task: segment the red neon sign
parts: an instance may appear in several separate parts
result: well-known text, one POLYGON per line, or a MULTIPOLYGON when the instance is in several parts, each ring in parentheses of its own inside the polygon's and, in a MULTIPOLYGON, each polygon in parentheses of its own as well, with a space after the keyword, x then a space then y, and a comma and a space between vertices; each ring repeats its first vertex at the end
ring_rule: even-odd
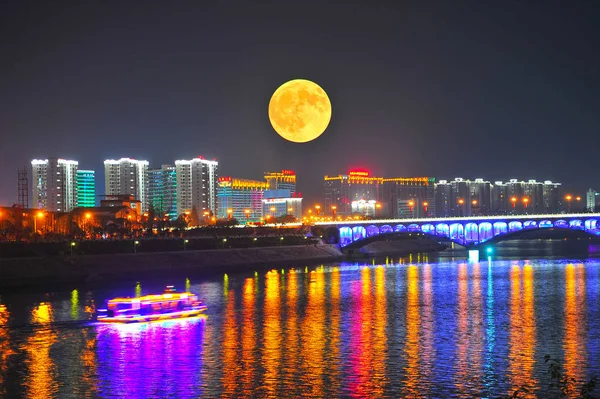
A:
POLYGON ((369 177, 370 174, 369 171, 365 170, 351 170, 349 173, 350 176, 365 177, 369 177))

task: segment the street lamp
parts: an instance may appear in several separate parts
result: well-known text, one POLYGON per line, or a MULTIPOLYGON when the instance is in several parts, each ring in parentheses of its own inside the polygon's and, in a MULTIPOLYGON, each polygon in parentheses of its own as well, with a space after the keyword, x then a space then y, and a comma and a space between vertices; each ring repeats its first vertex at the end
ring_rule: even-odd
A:
POLYGON ((514 197, 511 197, 512 208, 515 209, 517 200, 517 198, 513 196, 514 197))
POLYGON ((84 229, 87 237, 87 231, 89 226, 89 220, 90 220, 92 216, 89 212, 85 214, 85 222, 84 229))
POLYGON ((527 209, 529 201, 529 198, 528 197, 524 197, 522 200, 524 205, 524 208, 527 209))
POLYGON ((225 239, 224 237, 222 240, 222 248, 224 249, 225 244, 227 241, 226 237, 225 239))
POLYGON ((139 241, 135 240, 137 241, 134 241, 134 246, 133 244, 134 249, 134 253, 137 253, 137 245, 139 245, 139 241))
POLYGON ((184 243, 184 251, 186 251, 186 244, 190 241, 187 239, 185 239, 183 243, 184 243))
POLYGON ((571 211, 571 203, 572 197, 569 193, 568 195, 566 195, 565 199, 567 200, 568 206, 568 213, 572 212, 571 211))
POLYGON ((376 210, 376 216, 379 217, 380 217, 380 211, 382 207, 382 204, 378 202, 375 204, 376 210))
POLYGON ((43 212, 38 212, 38 213, 34 215, 34 233, 37 233, 37 218, 43 218, 44 214, 43 212))
POLYGON ((231 220, 233 211, 234 210, 230 208, 228 209, 227 210, 228 219, 231 220))
POLYGON ((276 210, 276 208, 274 207, 270 207, 271 217, 274 217, 274 213, 276 210))
MULTIPOLYGON (((412 214, 414 205, 415 204, 413 200, 409 200, 408 202, 409 208, 409 210, 412 214)), ((410 215, 413 216, 415 215, 410 215)))
POLYGON ((75 242, 71 242, 70 245, 70 253, 72 257, 73 255, 73 249, 76 244, 75 242))
POLYGON ((333 216, 335 217, 336 215, 337 206, 336 205, 332 205, 331 207, 333 216))
POLYGON ((428 202, 424 201, 426 202, 423 202, 423 204, 424 216, 427 217, 428 215, 427 216, 428 206, 428 202))
POLYGON ((321 206, 317 204, 316 206, 315 204, 315 207, 317 215, 318 216, 320 212, 321 206))
POLYGON ((581 198, 582 197, 578 196, 575 198, 577 202, 577 211, 581 210, 580 209, 579 202, 580 204, 581 198))
POLYGON ((250 209, 245 209, 245 215, 247 220, 249 219, 250 211, 251 213, 250 209))

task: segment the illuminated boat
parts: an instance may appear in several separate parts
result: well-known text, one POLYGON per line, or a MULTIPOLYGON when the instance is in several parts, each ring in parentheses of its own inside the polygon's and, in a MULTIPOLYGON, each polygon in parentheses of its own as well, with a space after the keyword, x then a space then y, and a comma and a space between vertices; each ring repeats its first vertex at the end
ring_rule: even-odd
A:
POLYGON ((187 292, 178 293, 173 290, 172 287, 168 287, 165 293, 156 295, 149 295, 133 298, 115 298, 107 301, 107 308, 98 310, 97 321, 105 323, 125 323, 148 322, 160 320, 176 319, 197 316, 206 310, 207 306, 194 294, 187 292))

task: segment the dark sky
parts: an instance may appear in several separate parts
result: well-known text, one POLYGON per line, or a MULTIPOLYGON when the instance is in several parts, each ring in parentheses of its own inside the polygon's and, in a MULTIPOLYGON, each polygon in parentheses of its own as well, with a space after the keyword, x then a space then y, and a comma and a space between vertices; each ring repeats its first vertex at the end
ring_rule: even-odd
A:
POLYGON ((266 170, 295 169, 299 176, 299 189, 311 200, 321 193, 323 175, 343 172, 358 166, 386 176, 483 177, 492 180, 515 178, 561 181, 572 189, 600 188, 598 153, 600 146, 600 1, 476 1, 296 2, 208 1, 166 2, 136 1, 4 2, 0 3, 0 204, 9 205, 16 201, 16 169, 33 159, 54 156, 79 160, 81 168, 96 169, 98 193, 104 193, 103 159, 129 156, 150 161, 151 167, 199 155, 220 160, 220 174, 259 179, 266 170), (266 113, 270 96, 281 83, 293 78, 313 79, 327 91, 334 109, 330 126, 318 140, 304 144, 287 143, 272 130, 266 113))

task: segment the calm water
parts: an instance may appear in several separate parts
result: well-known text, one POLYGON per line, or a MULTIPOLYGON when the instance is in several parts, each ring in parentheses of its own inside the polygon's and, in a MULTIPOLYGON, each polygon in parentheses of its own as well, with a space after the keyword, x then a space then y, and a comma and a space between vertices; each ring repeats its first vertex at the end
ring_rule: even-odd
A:
POLYGON ((69 292, 11 293, 0 296, 0 397, 115 397, 138 398, 257 397, 492 397, 505 395, 522 386, 545 397, 549 381, 543 355, 549 354, 562 360, 565 373, 579 381, 600 373, 600 263, 596 260, 571 262, 567 260, 498 261, 477 263, 451 262, 427 263, 427 259, 414 258, 413 262, 390 262, 379 265, 347 264, 231 275, 202 281, 163 281, 128 287, 114 286, 92 292, 79 288, 69 292), (200 294, 210 308, 205 318, 138 325, 97 325, 93 320, 95 308, 113 295, 136 295, 160 291, 167 282, 200 294))

